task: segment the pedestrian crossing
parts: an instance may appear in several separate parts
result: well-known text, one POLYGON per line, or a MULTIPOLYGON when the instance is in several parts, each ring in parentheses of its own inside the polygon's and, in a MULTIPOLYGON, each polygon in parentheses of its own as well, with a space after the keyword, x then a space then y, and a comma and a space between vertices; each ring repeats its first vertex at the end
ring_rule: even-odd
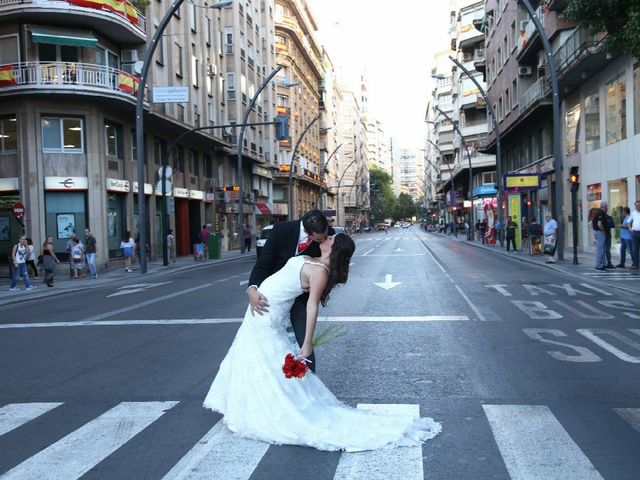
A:
POLYGON ((600 279, 608 281, 621 282, 640 282, 640 275, 636 273, 633 273, 625 269, 621 269, 617 270, 612 270, 601 272, 598 271, 594 272, 587 272, 586 275, 594 279, 600 279))
MULTIPOLYGON (((4 465, 0 454, 0 480, 30 479, 68 480, 80 478, 91 472, 90 478, 114 478, 109 473, 96 467, 115 452, 126 448, 135 437, 163 417, 181 414, 177 401, 146 401, 142 402, 120 402, 71 431, 60 430, 58 411, 64 403, 57 402, 8 404, 0 407, 0 451, 7 453, 16 445, 26 445, 19 436, 39 431, 46 437, 49 426, 62 433, 61 438, 54 438, 49 445, 14 465, 4 465)), ((474 476, 473 461, 470 457, 470 475, 463 478, 508 478, 520 480, 544 479, 549 480, 602 480, 608 477, 601 473, 580 445, 597 443, 605 450, 608 442, 599 435, 606 426, 599 426, 592 416, 582 420, 593 428, 592 439, 574 439, 550 406, 485 404, 478 407, 484 416, 482 437, 475 434, 478 444, 494 444, 500 471, 474 476)), ((314 476, 314 466, 309 465, 309 474, 304 478, 332 478, 336 480, 413 480, 448 478, 445 471, 440 472, 435 468, 460 458, 466 451, 455 448, 442 448, 456 436, 465 437, 470 433, 447 425, 455 422, 436 416, 436 420, 443 422, 443 432, 422 447, 391 449, 357 453, 331 452, 337 460, 328 476, 314 476), (432 460, 438 455, 446 457, 444 463, 432 460)), ((171 468, 161 475, 145 477, 167 480, 208 479, 243 480, 271 477, 262 462, 270 449, 301 448, 272 445, 240 437, 230 432, 218 416, 211 414, 212 427, 203 436, 187 446, 186 454, 174 454, 179 458, 171 459, 171 468)), ((604 423, 621 420, 630 431, 624 434, 638 437, 634 449, 640 441, 640 408, 612 408, 607 410, 612 416, 602 415, 604 423)), ((357 408, 364 408, 386 414, 420 415, 419 404, 360 404, 357 408)), ((164 442, 168 444, 174 429, 166 427, 168 431, 155 434, 165 436, 164 442)), ((292 463, 297 460, 294 452, 290 457, 292 463)), ((203 408, 194 402, 192 408, 203 408)), ((311 450, 321 456, 327 453, 311 450)), ((19 458, 14 451, 10 458, 19 458)), ((620 478, 610 474, 608 478, 620 478)))

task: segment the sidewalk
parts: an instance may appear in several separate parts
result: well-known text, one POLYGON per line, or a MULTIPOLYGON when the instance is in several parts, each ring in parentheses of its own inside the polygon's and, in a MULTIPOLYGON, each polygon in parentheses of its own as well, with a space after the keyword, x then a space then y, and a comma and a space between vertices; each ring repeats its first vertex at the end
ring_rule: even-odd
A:
POLYGON ((161 259, 147 262, 147 274, 141 276, 139 263, 132 263, 133 272, 127 273, 124 268, 124 263, 117 260, 111 260, 109 268, 98 270, 98 278, 92 280, 88 274, 83 278, 74 280, 70 278, 68 271, 68 263, 62 263, 57 266, 54 285, 51 289, 43 283, 44 275, 39 272, 39 278, 29 277, 36 289, 25 292, 23 280, 19 279, 17 286, 22 290, 15 292, 9 291, 11 281, 8 277, 8 268, 3 269, 0 284, 0 306, 34 299, 43 298, 100 287, 118 280, 127 279, 134 282, 140 282, 155 274, 165 272, 172 273, 210 265, 225 263, 250 257, 255 258, 255 252, 251 251, 242 255, 239 250, 221 252, 221 258, 202 261, 195 261, 192 256, 176 257, 176 263, 164 267, 161 259))
MULTIPOLYGON (((452 240, 467 244, 494 254, 503 256, 516 261, 541 266, 572 275, 578 276, 600 282, 605 285, 635 294, 640 294, 640 275, 638 271, 632 272, 627 268, 612 269, 601 272, 595 270, 595 253, 584 252, 578 251, 578 265, 573 265, 573 248, 565 248, 564 261, 558 261, 556 256, 556 263, 546 263, 551 257, 544 255, 530 255, 528 249, 508 252, 505 247, 501 247, 499 243, 495 245, 486 245, 477 240, 467 240, 466 235, 458 235, 457 239, 454 235, 446 235, 452 240)), ((611 250, 611 258, 613 266, 619 264, 620 258, 619 251, 611 250)), ((631 266, 631 260, 627 254, 627 267, 631 266)), ((435 233, 432 235, 444 235, 435 233)))

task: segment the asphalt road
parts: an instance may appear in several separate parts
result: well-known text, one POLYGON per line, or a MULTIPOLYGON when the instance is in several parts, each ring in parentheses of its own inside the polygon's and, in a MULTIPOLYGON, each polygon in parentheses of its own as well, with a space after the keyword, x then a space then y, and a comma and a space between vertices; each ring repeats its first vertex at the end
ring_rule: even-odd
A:
POLYGON ((343 324, 347 334, 317 351, 318 375, 347 404, 387 404, 391 409, 412 408, 443 423, 443 432, 420 449, 359 454, 328 453, 300 447, 266 445, 234 437, 221 428, 220 418, 200 406, 246 310, 245 289, 252 258, 176 272, 133 277, 90 290, 3 306, 0 324, 0 473, 0 478, 119 479, 205 478, 410 479, 640 479, 640 393, 640 298, 598 283, 597 277, 577 276, 519 262, 441 236, 426 234, 415 227, 359 236, 348 285, 334 290, 329 306, 321 311, 323 321, 343 324))

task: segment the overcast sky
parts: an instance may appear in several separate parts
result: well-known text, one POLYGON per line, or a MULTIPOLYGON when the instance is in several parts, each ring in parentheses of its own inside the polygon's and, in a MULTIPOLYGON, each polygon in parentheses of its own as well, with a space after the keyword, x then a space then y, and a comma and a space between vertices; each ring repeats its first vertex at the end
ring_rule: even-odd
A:
MULTIPOLYGON (((449 0, 394 0, 390 1, 340 0, 307 0, 318 23, 318 39, 327 49, 335 65, 339 64, 349 72, 346 76, 357 79, 360 72, 365 72, 368 82, 369 112, 382 123, 385 131, 399 141, 400 146, 410 148, 423 148, 425 127, 423 122, 431 83, 430 73, 434 54, 445 49, 450 42, 448 34, 449 0)), ((359 84, 351 87, 359 89, 359 84)))

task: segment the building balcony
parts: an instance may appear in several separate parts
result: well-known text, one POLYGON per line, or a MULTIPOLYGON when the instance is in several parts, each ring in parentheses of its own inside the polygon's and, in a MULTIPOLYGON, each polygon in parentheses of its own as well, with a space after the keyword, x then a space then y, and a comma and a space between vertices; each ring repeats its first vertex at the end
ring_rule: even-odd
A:
POLYGON ((518 107, 520 115, 522 115, 537 104, 541 103, 544 100, 546 100, 545 90, 546 78, 541 77, 526 91, 519 98, 518 107))
POLYGON ((470 23, 460 27, 460 32, 458 36, 457 41, 458 50, 466 49, 477 43, 484 41, 484 34, 475 28, 474 23, 470 23))
MULTIPOLYGON (((535 27, 535 23, 530 19, 529 20, 521 21, 522 26, 524 23, 524 28, 521 27, 520 39, 517 44, 517 51, 516 58, 520 61, 522 60, 530 54, 538 49, 538 44, 541 43, 539 37, 538 33, 535 27)), ((535 13, 538 18, 543 28, 545 24, 545 16, 544 12, 545 8, 542 4, 536 11, 535 13)))
POLYGON ((25 63, 9 64, 0 66, 0 96, 14 95, 24 93, 33 93, 40 94, 44 93, 84 95, 123 99, 130 103, 135 105, 139 79, 121 70, 94 64, 58 62, 23 62, 25 63))
POLYGON ((0 15, 4 22, 40 24, 45 21, 47 25, 58 25, 67 28, 78 28, 97 32, 119 44, 132 45, 147 42, 146 25, 146 19, 142 13, 126 0, 0 0, 0 15))
POLYGON ((485 48, 478 48, 474 50, 473 62, 473 66, 475 69, 477 71, 484 74, 486 70, 486 63, 485 48))
POLYGON ((481 122, 475 122, 468 124, 463 125, 465 126, 460 127, 463 137, 467 137, 479 135, 486 134, 488 130, 488 125, 486 121, 481 122))
MULTIPOLYGON (((563 96, 568 95, 580 86, 586 78, 590 78, 597 72, 606 67, 617 55, 604 51, 602 47, 605 34, 592 35, 578 26, 567 39, 554 53, 554 58, 558 73, 558 83, 563 96)), ((550 71, 546 76, 548 81, 550 77, 550 71)))

